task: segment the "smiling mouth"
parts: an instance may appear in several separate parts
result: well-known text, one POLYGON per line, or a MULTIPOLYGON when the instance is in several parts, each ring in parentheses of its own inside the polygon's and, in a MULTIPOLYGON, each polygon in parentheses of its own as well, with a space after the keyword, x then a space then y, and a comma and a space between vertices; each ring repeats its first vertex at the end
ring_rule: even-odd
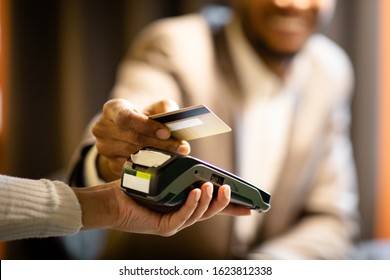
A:
POLYGON ((306 30, 308 26, 306 22, 302 19, 298 17, 292 16, 275 16, 271 18, 269 22, 270 26, 272 26, 273 29, 288 33, 296 33, 301 32, 306 30))

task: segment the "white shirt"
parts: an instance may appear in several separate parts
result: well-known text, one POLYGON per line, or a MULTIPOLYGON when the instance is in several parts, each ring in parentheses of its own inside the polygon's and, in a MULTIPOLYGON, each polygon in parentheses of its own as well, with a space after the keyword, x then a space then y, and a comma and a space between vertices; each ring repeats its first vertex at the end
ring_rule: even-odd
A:
MULTIPOLYGON (((271 72, 255 52, 244 37, 240 24, 233 20, 226 30, 233 61, 239 81, 243 91, 244 99, 241 118, 238 118, 236 125, 237 159, 238 175, 248 181, 264 190, 272 189, 273 180, 277 174, 273 173, 281 163, 279 161, 283 158, 277 154, 281 153, 286 146, 283 142, 288 138, 290 120, 298 94, 297 90, 309 68, 302 58, 296 57, 293 62, 289 73, 283 80, 271 72), (255 165, 253 157, 257 158, 255 165)), ((253 240, 255 232, 254 228, 259 224, 253 220, 259 217, 252 215, 247 217, 241 217, 236 220, 235 230, 239 239, 253 240)))

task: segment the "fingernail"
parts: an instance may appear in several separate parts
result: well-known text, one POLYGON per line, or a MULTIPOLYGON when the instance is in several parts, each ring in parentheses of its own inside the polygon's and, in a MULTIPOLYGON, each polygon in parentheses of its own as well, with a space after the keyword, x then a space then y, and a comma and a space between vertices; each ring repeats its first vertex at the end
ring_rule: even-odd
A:
POLYGON ((156 137, 162 140, 167 140, 170 136, 170 131, 166 129, 160 129, 156 131, 156 137))
POLYGON ((213 194, 213 185, 209 185, 207 186, 207 190, 206 190, 209 197, 210 195, 210 198, 213 194))
POLYGON ((231 190, 230 187, 225 185, 223 192, 224 190, 224 194, 226 198, 230 198, 231 194, 231 190))
POLYGON ((177 152, 182 154, 187 155, 190 153, 191 149, 191 148, 188 142, 183 140, 182 140, 177 148, 177 152))
POLYGON ((199 191, 196 192, 196 198, 195 196, 197 203, 199 201, 201 196, 201 192, 199 191))
POLYGON ((177 151, 178 153, 186 155, 189 154, 189 150, 188 152, 189 149, 187 145, 180 145, 177 147, 177 151))

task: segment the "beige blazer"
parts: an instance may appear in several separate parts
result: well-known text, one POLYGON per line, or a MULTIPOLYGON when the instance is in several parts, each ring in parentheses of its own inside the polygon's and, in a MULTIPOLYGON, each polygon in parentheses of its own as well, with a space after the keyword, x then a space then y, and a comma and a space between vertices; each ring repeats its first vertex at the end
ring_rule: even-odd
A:
MULTIPOLYGON (((289 117, 284 128, 286 137, 280 142, 276 160, 278 164, 269 176, 270 185, 262 187, 272 195, 271 210, 263 214, 254 213, 248 218, 233 218, 221 216, 197 224, 169 238, 145 235, 109 232, 101 258, 166 259, 282 258, 287 259, 332 259, 347 258, 358 229, 356 178, 351 145, 348 134, 350 118, 349 107, 352 79, 351 64, 341 49, 325 37, 316 34, 309 42, 301 55, 310 67, 303 87, 298 89, 298 97, 290 108, 289 117)), ((110 97, 123 97, 140 106, 171 97, 182 106, 205 104, 233 128, 234 132, 191 142, 193 155, 232 172, 236 172, 235 120, 242 109, 242 99, 240 95, 240 87, 229 53, 223 28, 213 33, 204 18, 198 15, 188 15, 183 17, 161 20, 146 28, 136 40, 120 67, 117 82, 110 97)), ((261 159, 259 155, 244 155, 252 158, 254 166, 261 159)))

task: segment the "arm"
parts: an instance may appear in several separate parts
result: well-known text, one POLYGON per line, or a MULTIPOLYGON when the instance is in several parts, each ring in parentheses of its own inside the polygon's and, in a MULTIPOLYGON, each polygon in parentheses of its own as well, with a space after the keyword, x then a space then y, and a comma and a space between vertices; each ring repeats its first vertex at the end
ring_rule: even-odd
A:
POLYGON ((69 187, 65 184, 59 181, 52 181, 44 179, 38 180, 33 180, 0 175, 0 240, 6 241, 25 238, 58 236, 75 234, 81 228, 81 210, 76 197, 69 187))
MULTIPOLYGON (((5 241, 27 238, 46 237, 70 235, 77 233, 81 229, 92 229, 103 228, 131 232, 169 236, 199 221, 212 217, 223 210, 230 202, 230 186, 220 187, 217 199, 211 201, 213 188, 211 183, 204 183, 201 189, 194 189, 190 194, 185 204, 175 212, 167 214, 160 214, 149 210, 139 205, 121 191, 119 187, 119 180, 107 184, 85 188, 71 188, 62 182, 43 179, 39 180, 33 180, 0 175, 0 240, 5 241)), ((224 212, 230 214, 234 210, 234 215, 250 215, 250 210, 241 208, 235 209, 231 208, 224 212)))

